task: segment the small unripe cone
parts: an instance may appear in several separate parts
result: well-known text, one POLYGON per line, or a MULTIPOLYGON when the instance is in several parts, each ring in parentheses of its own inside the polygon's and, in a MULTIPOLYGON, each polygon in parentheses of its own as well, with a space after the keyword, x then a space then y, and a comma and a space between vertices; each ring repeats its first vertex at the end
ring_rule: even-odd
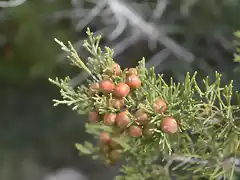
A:
POLYGON ((143 134, 142 129, 141 127, 132 125, 132 126, 129 127, 129 132, 130 136, 134 137, 138 137, 142 136, 142 132, 143 134))
POLYGON ((135 89, 140 87, 141 86, 141 82, 140 78, 136 75, 133 74, 133 75, 128 76, 126 80, 126 82, 130 88, 131 88, 135 89))
POLYGON ((117 84, 114 90, 114 96, 118 98, 123 98, 127 96, 130 92, 130 87, 125 83, 121 82, 117 84))
POLYGON ((106 71, 106 73, 110 76, 115 75, 119 76, 121 73, 121 68, 119 64, 115 63, 113 63, 106 71))
POLYGON ((112 93, 114 91, 115 85, 111 80, 107 79, 105 80, 100 81, 99 86, 100 89, 102 93, 112 93))
POLYGON ((113 113, 108 113, 110 114, 105 114, 104 117, 104 124, 108 126, 114 125, 115 123, 117 114, 113 113))
POLYGON ((88 121, 91 122, 99 122, 100 120, 100 116, 97 112, 93 111, 91 112, 89 112, 88 117, 88 121))
POLYGON ((167 110, 167 105, 165 101, 163 99, 160 98, 156 99, 156 100, 154 104, 155 110, 155 112, 158 112, 162 114, 163 113, 167 110))
POLYGON ((169 117, 164 118, 161 122, 161 128, 163 132, 170 134, 176 133, 178 130, 178 125, 176 119, 173 119, 175 118, 169 116, 169 117))
POLYGON ((99 84, 97 83, 93 83, 91 84, 89 89, 91 93, 96 93, 97 92, 99 88, 99 84))
POLYGON ((112 99, 111 102, 111 106, 116 109, 120 109, 119 110, 123 108, 124 106, 124 99, 112 99))
POLYGON ((116 162, 120 160, 121 158, 121 151, 119 150, 112 150, 109 154, 109 159, 114 162, 116 162))
POLYGON ((100 135, 100 141, 104 143, 109 143, 111 139, 110 135, 108 134, 110 133, 105 132, 101 132, 100 135))
POLYGON ((147 113, 143 110, 145 109, 140 109, 136 111, 135 116, 137 118, 137 122, 141 125, 147 124, 149 121, 147 113))
POLYGON ((127 126, 131 121, 127 113, 127 111, 122 111, 124 112, 119 113, 116 118, 116 123, 120 128, 124 128, 127 127, 127 126))
POLYGON ((127 70, 127 75, 138 75, 137 69, 135 68, 129 68, 128 72, 127 70))

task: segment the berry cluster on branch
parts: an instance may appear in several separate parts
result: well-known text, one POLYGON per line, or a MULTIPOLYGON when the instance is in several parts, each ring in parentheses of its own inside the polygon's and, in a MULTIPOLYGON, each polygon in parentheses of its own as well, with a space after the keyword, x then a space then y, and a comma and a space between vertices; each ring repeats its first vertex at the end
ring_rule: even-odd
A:
POLYGON ((144 57, 136 68, 123 69, 112 59, 113 51, 106 46, 104 53, 99 46, 101 36, 94 37, 88 28, 87 34, 88 38, 82 46, 91 54, 86 63, 82 61, 69 41, 66 45, 56 39, 57 43, 61 45, 62 49, 68 53, 68 57, 72 65, 79 67, 89 73, 90 77, 85 83, 74 88, 69 85, 71 78, 49 80, 60 88, 63 100, 54 100, 55 105, 65 104, 81 114, 88 114, 88 120, 86 124, 86 131, 94 136, 99 141, 98 145, 87 142, 83 144, 76 144, 77 149, 83 154, 91 154, 94 159, 102 159, 106 164, 114 165, 121 160, 127 161, 121 167, 122 175, 116 179, 155 179, 169 179, 176 176, 180 179, 186 179, 186 175, 193 178, 205 177, 211 179, 224 175, 233 176, 235 163, 231 167, 226 168, 226 157, 237 157, 239 150, 240 133, 239 124, 239 110, 240 96, 238 92, 232 92, 232 82, 222 87, 220 81, 221 75, 216 72, 216 81, 210 83, 208 77, 203 80, 203 85, 199 86, 195 79, 196 73, 191 77, 188 73, 184 83, 175 83, 172 78, 169 85, 164 81, 162 75, 156 75, 154 68, 146 69, 144 57), (178 162, 176 157, 186 157, 186 163, 178 162), (184 175, 178 172, 179 168, 187 172, 184 175), (207 161, 207 163, 198 163, 198 161, 207 161), (233 100, 237 102, 232 106, 233 100), (231 98, 234 94, 235 99, 231 98))

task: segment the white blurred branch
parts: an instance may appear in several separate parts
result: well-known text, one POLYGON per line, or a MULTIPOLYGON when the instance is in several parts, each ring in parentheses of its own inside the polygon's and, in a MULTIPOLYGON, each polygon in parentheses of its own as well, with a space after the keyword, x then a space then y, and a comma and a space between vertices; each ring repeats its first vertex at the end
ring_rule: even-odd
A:
POLYGON ((87 12, 88 11, 81 8, 76 8, 74 9, 64 10, 56 11, 53 13, 51 19, 52 17, 55 21, 56 20, 67 17, 68 18, 72 19, 76 18, 80 18, 84 17, 84 16, 87 12))
POLYGON ((156 7, 153 12, 152 18, 155 19, 160 19, 164 12, 167 6, 168 2, 168 0, 158 0, 157 3, 156 7))
POLYGON ((169 49, 166 48, 161 51, 157 53, 152 57, 151 58, 146 64, 146 68, 156 67, 155 68, 155 69, 169 57, 171 53, 169 49))
POLYGON ((131 36, 127 37, 120 42, 115 45, 112 49, 114 50, 114 53, 113 58, 122 53, 123 52, 132 45, 136 43, 139 39, 140 33, 136 33, 131 36))
POLYGON ((107 3, 107 0, 103 0, 99 1, 94 8, 92 8, 86 17, 82 20, 80 20, 76 26, 76 30, 79 31, 81 30, 86 26, 99 14, 100 14, 101 11, 107 3))
POLYGON ((0 1, 0 7, 5 8, 11 7, 15 7, 20 5, 24 3, 25 2, 27 1, 25 0, 11 0, 9 1, 0 1))
POLYGON ((71 3, 74 8, 78 8, 82 6, 81 5, 83 4, 83 1, 79 0, 71 0, 71 3))
MULTIPOLYGON (((201 165, 203 166, 212 167, 213 170, 216 166, 223 166, 221 167, 225 170, 229 170, 234 167, 234 171, 239 173, 240 171, 240 167, 239 169, 240 163, 240 159, 233 157, 231 157, 218 163, 222 163, 220 164, 210 164, 210 162, 206 160, 200 160, 196 158, 189 157, 183 156, 174 155, 167 157, 167 161, 170 162, 170 163, 166 165, 172 164, 175 160, 175 162, 179 162, 179 164, 172 168, 173 171, 190 164, 194 165, 195 164, 201 165)), ((221 175, 217 178, 220 179, 222 178, 222 175, 221 175)))
MULTIPOLYGON (((101 16, 101 12, 105 6, 113 13, 109 16, 114 16, 116 20, 117 24, 116 28, 110 36, 110 39, 114 39, 118 37, 121 33, 126 28, 127 22, 136 30, 141 32, 143 36, 145 36, 150 39, 154 40, 165 46, 166 48, 170 49, 172 53, 176 55, 178 58, 186 60, 188 62, 192 62, 194 59, 194 55, 186 50, 185 48, 178 44, 172 39, 169 37, 157 27, 155 25, 144 20, 144 18, 138 13, 128 4, 118 0, 104 0, 96 2, 95 7, 91 9, 89 13, 81 20, 76 24, 76 30, 80 31, 85 27, 97 16, 101 16)), ((161 17, 167 5, 167 0, 158 1, 157 7, 154 11, 154 17, 159 18, 161 17)), ((106 23, 106 27, 111 25, 106 23)))
POLYGON ((191 63, 194 59, 194 55, 186 50, 186 49, 177 44, 175 41, 168 37, 157 29, 155 25, 147 22, 141 17, 131 8, 122 2, 118 0, 112 0, 108 2, 110 8, 116 15, 117 16, 126 18, 132 26, 139 30, 150 39, 154 39, 172 51, 177 57, 182 58, 191 63))
POLYGON ((110 41, 111 40, 114 40, 121 35, 127 26, 127 22, 126 19, 116 16, 116 18, 118 22, 117 26, 109 36, 110 41))

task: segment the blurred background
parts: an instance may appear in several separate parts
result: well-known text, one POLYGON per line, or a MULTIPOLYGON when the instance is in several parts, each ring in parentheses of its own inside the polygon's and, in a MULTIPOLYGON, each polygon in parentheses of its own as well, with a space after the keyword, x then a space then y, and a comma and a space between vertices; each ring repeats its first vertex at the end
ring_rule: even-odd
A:
POLYGON ((119 167, 107 168, 99 162, 93 161, 87 157, 79 157, 73 143, 92 139, 84 131, 83 125, 87 116, 80 116, 67 107, 61 106, 57 108, 53 107, 52 99, 59 98, 59 89, 48 82, 48 78, 69 76, 73 77, 73 85, 81 83, 86 77, 84 73, 75 68, 69 67, 60 48, 54 41, 55 37, 65 42, 69 39, 82 57, 86 59, 87 55, 82 48, 83 41, 86 37, 86 28, 90 27, 96 34, 103 34, 102 46, 108 45, 115 50, 114 58, 124 68, 136 66, 138 61, 144 56, 147 61, 147 67, 155 66, 157 73, 163 73, 166 80, 172 76, 177 81, 183 81, 186 72, 198 71, 199 80, 207 75, 213 79, 216 70, 223 74, 223 79, 227 84, 232 78, 234 82, 234 88, 239 89, 240 84, 237 64, 233 62, 233 54, 235 50, 233 33, 240 29, 239 13, 240 9, 240 0, 234 0, 137 0, 14 0, 0 1, 0 180, 81 180, 85 179, 94 180, 112 180, 119 167))

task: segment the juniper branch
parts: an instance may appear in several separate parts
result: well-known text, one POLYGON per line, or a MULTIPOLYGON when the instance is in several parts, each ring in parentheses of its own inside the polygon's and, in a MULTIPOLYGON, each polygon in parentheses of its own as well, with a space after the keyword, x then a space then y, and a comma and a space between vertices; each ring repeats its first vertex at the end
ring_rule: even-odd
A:
MULTIPOLYGON (((237 160, 238 145, 240 138, 240 130, 238 122, 238 114, 240 110, 239 104, 233 105, 230 103, 234 94, 239 100, 239 93, 232 93, 233 85, 233 81, 223 87, 221 84, 221 74, 215 72, 216 78, 215 82, 210 83, 208 77, 203 80, 203 87, 200 88, 195 78, 196 73, 191 76, 187 73, 184 83, 176 83, 171 79, 169 84, 166 83, 161 75, 156 76, 154 68, 146 69, 144 58, 137 68, 139 76, 142 82, 141 88, 137 89, 130 95, 126 99, 126 106, 129 110, 129 114, 133 113, 131 109, 138 108, 142 108, 151 116, 150 123, 155 126, 151 129, 153 135, 151 138, 127 139, 122 138, 130 143, 133 147, 125 147, 124 152, 129 153, 129 162, 133 162, 134 172, 138 170, 143 174, 151 169, 153 171, 160 168, 150 166, 149 162, 154 162, 157 154, 163 156, 168 162, 164 169, 167 177, 169 173, 179 168, 186 170, 197 176, 204 174, 207 178, 214 179, 227 173, 232 177, 235 170, 235 166, 239 164, 237 160), (170 136, 164 133, 161 129, 157 128, 162 120, 162 115, 158 114, 154 111, 153 102, 158 96, 162 98, 168 103, 168 113, 177 118, 178 122, 181 126, 180 131, 176 136, 170 136), (174 161, 181 162, 169 172, 168 169, 174 161), (144 168, 142 171, 138 168, 144 168)), ((109 113, 116 113, 115 109, 109 108, 108 100, 112 98, 112 95, 106 96, 97 95, 93 96, 89 94, 87 86, 79 87, 79 93, 72 94, 67 91, 75 92, 66 81, 60 83, 57 81, 50 81, 61 88, 61 93, 64 99, 61 103, 68 105, 76 104, 85 106, 83 108, 97 108, 100 114, 109 113)), ((90 66, 92 71, 100 77, 102 73, 105 73, 104 69, 113 63, 113 51, 106 46, 104 56, 98 47, 100 38, 93 38, 93 33, 88 32, 89 40, 85 42, 84 46, 91 56, 86 66, 80 58, 72 55, 74 63, 77 67, 89 70, 87 66, 90 66)), ((88 125, 87 130, 90 134, 98 135, 99 131, 88 125)), ((70 53, 76 53, 76 51, 70 50, 64 45, 58 42, 64 50, 70 53)), ((117 77, 116 82, 124 80, 124 77, 117 77)), ((133 120, 134 116, 128 116, 133 120)), ((98 127, 104 127, 102 123, 98 127)), ((131 173, 126 169, 126 173, 131 173)), ((140 174, 138 178, 143 178, 140 174)), ((149 177, 153 176, 150 172, 149 177)), ((90 83, 95 81, 89 80, 90 83)), ((132 175, 126 174, 130 177, 132 175)))

